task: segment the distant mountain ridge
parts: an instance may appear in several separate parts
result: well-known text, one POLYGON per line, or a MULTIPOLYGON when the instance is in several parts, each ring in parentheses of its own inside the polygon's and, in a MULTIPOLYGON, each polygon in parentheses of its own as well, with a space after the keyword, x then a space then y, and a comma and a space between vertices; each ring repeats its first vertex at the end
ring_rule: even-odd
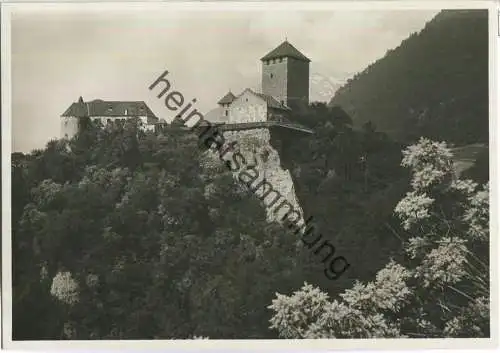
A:
POLYGON ((329 104, 341 106, 352 118, 355 126, 360 127, 370 120, 380 130, 401 141, 412 141, 422 135, 435 139, 445 140, 458 145, 480 142, 488 143, 488 10, 443 10, 432 19, 418 34, 414 33, 393 50, 389 50, 386 55, 349 80, 335 94, 329 104))
POLYGON ((323 102, 327 103, 339 88, 341 87, 346 83, 346 79, 341 79, 333 75, 326 75, 320 72, 316 72, 311 74, 310 79, 310 102, 323 102))

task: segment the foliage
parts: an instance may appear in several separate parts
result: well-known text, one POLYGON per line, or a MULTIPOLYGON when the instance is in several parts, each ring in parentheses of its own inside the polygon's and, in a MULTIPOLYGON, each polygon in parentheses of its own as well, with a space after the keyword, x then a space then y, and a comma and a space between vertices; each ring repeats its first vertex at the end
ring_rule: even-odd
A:
POLYGON ((408 233, 404 248, 407 255, 402 266, 391 260, 386 267, 377 273, 376 280, 365 284, 358 282, 350 289, 343 292, 338 300, 329 301, 327 294, 307 284, 290 296, 278 294, 269 308, 274 312, 270 326, 279 332, 280 336, 289 338, 346 337, 368 338, 373 337, 489 337, 488 218, 488 183, 480 188, 474 181, 458 179, 454 174, 450 151, 445 144, 421 138, 418 143, 404 150, 402 165, 409 168, 412 173, 411 184, 413 189, 395 206, 395 213, 408 233))
POLYGON ((351 266, 341 277, 334 281, 328 280, 324 275, 324 264, 318 263, 317 259, 311 258, 311 266, 306 275, 307 282, 325 289, 330 295, 335 295, 350 287, 356 279, 367 280, 373 277, 377 271, 383 267, 391 256, 395 256, 401 245, 401 239, 390 230, 398 225, 392 218, 392 210, 407 188, 408 174, 399 167, 401 152, 401 146, 388 138, 384 133, 379 132, 374 124, 368 124, 360 131, 352 129, 350 116, 339 107, 329 107, 322 103, 314 103, 308 108, 292 118, 315 131, 313 135, 285 137, 283 133, 274 133, 276 140, 283 139, 280 155, 283 164, 292 172, 295 190, 306 216, 313 216, 315 229, 336 246, 336 251, 347 259, 351 266))
POLYGON ((371 121, 376 124, 379 130, 387 133, 393 138, 413 142, 420 136, 427 136, 433 139, 443 139, 449 142, 460 145, 478 142, 488 143, 488 90, 488 10, 443 10, 418 33, 414 33, 397 47, 356 75, 337 91, 329 104, 341 106, 352 118, 355 126, 359 128, 366 122, 371 121))
POLYGON ((275 289, 289 290, 301 282, 295 238, 289 236, 281 226, 267 223, 265 212, 258 199, 251 197, 238 188, 230 172, 197 148, 197 137, 174 128, 159 135, 142 131, 132 123, 106 127, 90 124, 72 140, 51 141, 44 150, 13 157, 13 225, 13 320, 14 339, 56 339, 185 338, 197 336, 214 338, 273 337, 266 324, 270 316, 265 307, 275 289))
MULTIPOLYGON (((393 257, 399 264, 404 258, 399 252, 402 238, 397 231, 397 220, 391 218, 392 211, 407 189, 410 177, 399 167, 401 147, 370 123, 360 131, 353 130, 350 117, 342 109, 314 103, 293 119, 315 129, 313 136, 288 136, 282 131, 272 132, 272 144, 282 142, 279 151, 282 165, 292 172, 295 190, 306 215, 312 215, 317 228, 352 265, 342 277, 332 282, 324 276, 324 266, 309 249, 301 249, 296 238, 280 225, 267 222, 261 202, 236 184, 231 174, 216 158, 199 149, 196 135, 175 127, 165 127, 161 133, 144 132, 133 122, 107 126, 86 122, 85 127, 74 139, 49 141, 45 149, 12 156, 13 294, 13 339, 135 339, 211 337, 216 338, 276 338, 277 333, 267 328, 271 314, 266 308, 276 292, 290 292, 305 282, 322 286, 331 297, 351 288, 355 280, 368 281, 393 257)), ((477 240, 488 221, 484 217, 484 198, 477 194, 464 217, 464 230, 477 240)), ((358 329, 359 335, 396 334, 394 323, 376 312, 358 329)), ((479 300, 450 323, 449 332, 463 332, 465 324, 478 325, 467 319, 468 313, 483 306, 479 300)), ((362 311, 344 311, 353 328, 362 311)), ((386 309, 400 306, 385 296, 383 290, 374 296, 385 300, 386 309)), ((429 194, 434 200, 427 208, 442 204, 440 200, 429 194)), ((346 328, 336 334, 348 337, 350 329, 346 328)), ((314 334, 319 336, 326 334, 319 329, 314 334)))

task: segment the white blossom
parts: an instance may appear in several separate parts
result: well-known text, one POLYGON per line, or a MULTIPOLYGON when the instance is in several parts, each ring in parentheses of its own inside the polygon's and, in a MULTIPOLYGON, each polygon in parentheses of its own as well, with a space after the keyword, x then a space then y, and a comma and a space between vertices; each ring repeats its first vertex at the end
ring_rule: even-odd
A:
POLYGON ((466 274, 464 266, 466 259, 467 249, 465 245, 465 241, 461 239, 453 239, 444 238, 439 246, 426 255, 420 266, 417 267, 416 272, 416 276, 422 279, 424 287, 428 287, 433 284, 440 286, 447 284, 454 284, 463 278, 466 274))
POLYGON ((276 293, 276 297, 268 308, 274 310, 275 314, 270 321, 271 323, 271 328, 279 329, 280 335, 286 338, 297 337, 304 338, 308 325, 316 320, 320 317, 328 303, 328 295, 310 285, 305 283, 301 290, 296 292, 291 297, 276 293))
POLYGON ((419 194, 414 191, 412 192, 408 192, 404 198, 396 205, 395 212, 402 221, 403 228, 408 231, 412 226, 422 220, 426 219, 430 217, 429 206, 433 204, 434 200, 426 195, 425 193, 419 194))
POLYGON ((51 289, 51 294, 58 299, 63 302, 71 305, 77 303, 79 300, 79 288, 78 284, 72 277, 71 272, 58 272, 53 279, 51 289))
POLYGON ((468 225, 468 235, 475 239, 487 240, 489 236, 489 184, 485 184, 483 188, 484 189, 469 197, 470 208, 466 210, 463 219, 468 225))
POLYGON ((450 185, 450 188, 457 191, 462 193, 463 194, 468 197, 472 196, 478 185, 478 184, 470 180, 455 179, 450 185))
POLYGON ((489 334, 489 304, 484 283, 488 282, 487 269, 480 266, 473 271, 474 262, 469 262, 470 252, 466 245, 469 237, 481 241, 487 241, 489 236, 489 198, 488 183, 480 190, 474 181, 457 179, 453 173, 452 153, 445 144, 421 138, 419 142, 405 150, 402 165, 412 170, 412 189, 396 206, 394 212, 401 221, 404 229, 413 232, 405 244, 404 251, 410 256, 412 267, 408 269, 392 261, 384 268, 378 272, 374 281, 366 283, 356 282, 353 287, 340 294, 340 300, 329 301, 328 295, 307 284, 290 296, 278 294, 270 308, 275 312, 271 319, 271 328, 278 330, 280 336, 286 338, 353 338, 406 337, 401 327, 410 330, 408 335, 424 336, 483 337, 489 334), (470 301, 463 306, 447 302, 454 297, 446 295, 449 289, 470 301), (427 314, 432 306, 440 307, 444 310, 441 318, 427 314), (468 281, 469 286, 453 286, 469 277, 476 277, 476 281, 468 281), (408 317, 398 314, 403 310, 408 317))
POLYGON ((405 281, 410 277, 409 271, 402 266, 391 261, 385 267, 377 273, 375 282, 370 282, 365 285, 358 282, 354 285, 352 289, 347 290, 340 296, 349 304, 355 308, 367 310, 382 309, 389 310, 396 312, 403 306, 411 292, 405 281))
POLYGON ((418 236, 409 239, 408 242, 405 247, 405 252, 409 255, 411 259, 413 259, 421 255, 430 244, 429 240, 425 238, 418 236))
POLYGON ((450 150, 444 142, 437 142, 421 137, 418 143, 407 147, 403 152, 403 159, 401 165, 409 168, 413 171, 412 185, 415 190, 425 189, 432 185, 443 181, 448 177, 453 177, 453 167, 452 154, 450 150))

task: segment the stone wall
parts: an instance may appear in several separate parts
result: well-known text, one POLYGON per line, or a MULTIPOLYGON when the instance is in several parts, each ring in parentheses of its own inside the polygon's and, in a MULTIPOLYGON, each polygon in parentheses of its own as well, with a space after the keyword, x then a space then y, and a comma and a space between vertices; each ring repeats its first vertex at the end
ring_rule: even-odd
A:
POLYGON ((282 58, 280 59, 276 59, 268 60, 262 63, 262 93, 275 97, 278 101, 282 101, 286 102, 288 94, 288 81, 289 77, 288 58, 282 58))
POLYGON ((71 138, 78 133, 78 119, 73 117, 62 117, 61 120, 61 137, 64 138, 71 138))
POLYGON ((228 123, 235 123, 258 122, 267 120, 267 106, 266 102, 259 97, 252 93, 246 90, 232 102, 229 108, 229 116, 228 123))

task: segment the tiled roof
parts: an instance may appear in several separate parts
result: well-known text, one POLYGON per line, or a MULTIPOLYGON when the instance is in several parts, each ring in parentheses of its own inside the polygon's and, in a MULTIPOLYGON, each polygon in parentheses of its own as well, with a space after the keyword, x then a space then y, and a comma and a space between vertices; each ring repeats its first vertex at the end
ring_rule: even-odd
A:
POLYGON ((263 61, 283 57, 291 57, 300 60, 310 62, 310 59, 304 55, 291 44, 288 41, 284 41, 283 43, 260 59, 263 61))
POLYGON ((260 97, 266 101, 268 107, 278 109, 287 110, 291 110, 289 107, 284 104, 282 104, 272 96, 261 93, 253 92, 255 94, 260 97))
POLYGON ((87 117, 98 116, 113 117, 136 116, 146 116, 152 118, 157 118, 145 103, 144 101, 105 101, 98 99, 88 102, 83 102, 80 96, 79 101, 71 105, 62 115, 66 117, 87 117))
POLYGON ((234 94, 230 91, 222 98, 218 101, 218 104, 229 104, 236 98, 234 94))

